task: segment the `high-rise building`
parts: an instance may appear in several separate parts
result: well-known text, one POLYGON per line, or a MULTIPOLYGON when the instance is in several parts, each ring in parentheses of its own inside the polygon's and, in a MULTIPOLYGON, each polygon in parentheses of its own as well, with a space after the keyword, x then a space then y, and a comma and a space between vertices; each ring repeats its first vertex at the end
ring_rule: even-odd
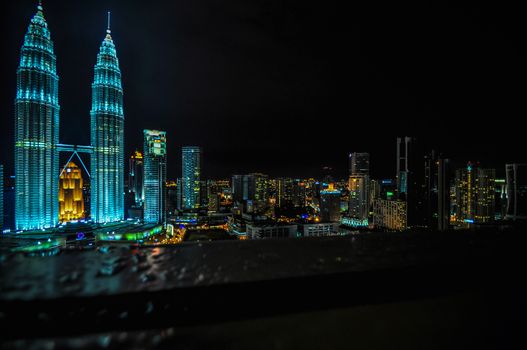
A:
POLYGON ((440 231, 448 230, 450 226, 451 207, 450 194, 451 181, 450 180, 450 159, 438 158, 438 168, 437 175, 438 173, 437 190, 437 229, 440 231))
POLYGON ((376 227, 385 228, 389 230, 394 230, 401 231, 407 229, 407 223, 406 202, 399 200, 389 200, 379 199, 374 202, 373 219, 373 223, 376 227))
POLYGON ((92 86, 91 131, 91 144, 93 148, 93 153, 91 159, 91 218, 98 223, 117 221, 124 219, 124 126, 123 93, 119 63, 109 25, 109 13, 108 15, 108 29, 105 37, 101 44, 94 70, 94 80, 92 86))
POLYGON ((421 220, 422 225, 434 230, 438 228, 438 156, 434 150, 424 155, 424 178, 421 196, 424 209, 422 212, 423 216, 421 220))
POLYGON ((207 185, 207 181, 205 180, 200 180, 200 190, 199 207, 202 208, 208 208, 208 204, 207 185))
POLYGON ((302 180, 298 179, 294 179, 293 185, 292 202, 294 207, 305 207, 306 205, 306 183, 302 180))
POLYGON ((63 170, 59 178, 59 193, 58 197, 59 203, 59 222, 67 222, 85 218, 83 188, 83 180, 81 170, 74 162, 70 161, 63 170))
POLYGON ((268 192, 268 176, 264 174, 258 173, 253 173, 249 175, 252 189, 253 187, 254 196, 254 200, 264 202, 269 198, 267 198, 268 192))
POLYGON ((495 185, 496 173, 495 169, 487 169, 477 168, 477 180, 476 184, 477 188, 476 216, 475 215, 476 222, 485 223, 491 222, 495 220, 495 185))
POLYGON ((370 189, 369 166, 369 153, 361 153, 355 152, 349 154, 350 168, 350 175, 348 181, 349 198, 348 205, 348 219, 352 219, 351 222, 360 222, 362 226, 368 220, 370 205, 370 189))
POLYGON ((383 179, 379 181, 379 189, 380 193, 379 195, 379 199, 393 200, 395 198, 396 192, 396 183, 397 182, 392 179, 383 179))
POLYGON ((170 180, 166 182, 166 194, 167 198, 166 202, 167 214, 167 219, 169 219, 175 215, 176 214, 177 204, 177 182, 173 180, 170 180))
POLYGON ((167 157, 166 142, 166 132, 155 130, 143 130, 144 140, 143 156, 144 164, 143 185, 144 191, 144 221, 150 223, 164 223, 166 220, 166 161, 167 157))
POLYGON ((208 210, 215 212, 221 209, 222 205, 225 205, 227 200, 231 195, 232 192, 230 180, 207 180, 207 186, 208 206, 208 210))
POLYGON ((183 183, 181 178, 177 178, 176 181, 176 207, 178 210, 182 210, 183 208, 183 192, 182 183, 183 183))
POLYGON ((520 219, 524 220, 527 219, 527 164, 506 164, 506 173, 507 195, 507 208, 506 219, 518 220, 520 219))
POLYGON ((423 146, 414 137, 399 137, 397 140, 397 147, 396 152, 397 156, 396 181, 397 186, 396 193, 396 198, 406 202, 407 224, 410 227, 423 227, 428 226, 426 198, 427 198, 425 181, 425 156, 423 146))
POLYGON ((232 180, 232 184, 233 196, 234 200, 240 203, 248 200, 253 201, 266 202, 268 195, 268 176, 264 174, 258 173, 253 173, 246 175, 233 175, 232 180))
POLYGON ((349 192, 349 205, 348 214, 350 218, 357 219, 361 221, 367 220, 369 215, 370 202, 369 199, 369 176, 364 174, 357 174, 349 176, 349 182, 348 186, 349 192))
POLYGON ((349 175, 369 175, 369 168, 370 158, 369 153, 363 153, 355 152, 349 154, 349 175))
POLYGON ((25 230, 47 228, 55 226, 58 222, 58 196, 59 160, 57 146, 59 142, 59 118, 58 77, 56 69, 56 59, 52 41, 40 2, 37 11, 31 20, 21 49, 20 60, 17 72, 17 88, 15 102, 15 224, 16 230, 25 230))
POLYGON ((476 164, 469 162, 466 168, 456 170, 455 189, 455 222, 460 226, 468 226, 475 223, 487 223, 494 220, 495 210, 495 169, 485 169, 481 168, 476 164))
POLYGON ((3 169, 3 165, 0 164, 0 233, 1 233, 4 226, 4 192, 3 194, 4 188, 4 180, 3 169))
POLYGON ((339 222, 341 218, 340 207, 340 202, 341 192, 333 187, 335 186, 331 183, 330 183, 327 189, 320 191, 320 220, 323 222, 339 222))
POLYGON ((244 186, 244 175, 233 175, 232 178, 232 187, 233 201, 239 204, 243 202, 243 200, 247 200, 247 193, 246 186, 244 186))
POLYGON ((183 209, 198 209, 200 204, 200 190, 201 184, 200 180, 202 168, 202 151, 200 147, 194 146, 186 146, 182 148, 182 203, 183 209))
POLYGON ((143 154, 137 151, 134 151, 129 160, 129 168, 128 187, 128 191, 133 194, 134 204, 139 207, 143 205, 144 199, 143 176, 144 169, 143 154))
POLYGON ((276 181, 276 202, 278 207, 284 207, 293 205, 294 191, 294 180, 290 178, 277 178, 276 181))

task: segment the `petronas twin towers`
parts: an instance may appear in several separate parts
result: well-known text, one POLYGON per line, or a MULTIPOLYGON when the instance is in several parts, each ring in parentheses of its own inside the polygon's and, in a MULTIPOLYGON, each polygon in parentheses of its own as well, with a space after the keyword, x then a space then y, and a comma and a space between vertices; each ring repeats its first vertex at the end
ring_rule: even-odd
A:
MULTIPOLYGON (((39 3, 37 12, 31 20, 21 50, 20 64, 17 73, 17 89, 15 103, 15 222, 17 230, 43 229, 56 226, 59 218, 58 207, 59 151, 71 151, 78 147, 59 144, 59 110, 58 85, 59 79, 56 68, 56 57, 41 3, 39 3)), ((91 154, 91 216, 95 223, 101 223, 122 220, 124 213, 124 129, 123 94, 119 65, 108 22, 108 29, 97 56, 92 87, 91 130, 91 147, 82 147, 91 154)))

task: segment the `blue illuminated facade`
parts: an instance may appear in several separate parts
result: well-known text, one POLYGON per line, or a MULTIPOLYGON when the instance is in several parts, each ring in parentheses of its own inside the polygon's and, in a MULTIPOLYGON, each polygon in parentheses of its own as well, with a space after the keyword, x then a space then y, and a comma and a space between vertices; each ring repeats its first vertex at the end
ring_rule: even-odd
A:
POLYGON ((200 187, 201 165, 201 157, 202 155, 201 148, 196 146, 187 146, 182 148, 182 205, 183 209, 198 209, 200 205, 200 187))
POLYGON ((166 161, 167 157, 166 152, 166 132, 154 130, 143 130, 144 140, 144 173, 143 177, 144 199, 144 221, 148 223, 164 223, 166 219, 166 161))
POLYGON ((59 142, 59 122, 58 79, 56 68, 56 57, 54 53, 53 43, 43 13, 42 7, 39 3, 37 12, 31 20, 22 45, 19 66, 17 72, 17 85, 15 105, 15 226, 17 230, 43 229, 55 226, 58 222, 58 194, 59 162, 57 146, 59 142))
POLYGON ((94 71, 94 80, 92 86, 91 133, 91 143, 93 150, 91 161, 91 217, 95 222, 100 223, 122 220, 124 216, 124 124, 123 101, 123 91, 121 83, 121 74, 115 46, 108 26, 107 34, 100 47, 94 71))

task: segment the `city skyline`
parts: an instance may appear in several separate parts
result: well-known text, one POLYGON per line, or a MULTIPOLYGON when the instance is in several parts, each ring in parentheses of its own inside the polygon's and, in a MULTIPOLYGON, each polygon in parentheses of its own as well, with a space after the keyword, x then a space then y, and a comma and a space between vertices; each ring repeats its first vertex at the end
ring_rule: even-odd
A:
POLYGON ((5 34, 0 97, 0 272, 0 347, 13 349, 170 348, 346 349, 350 347, 447 348, 470 345, 509 348, 518 341, 525 314, 521 279, 527 222, 527 163, 521 125, 514 119, 523 108, 525 65, 520 12, 496 5, 429 4, 313 2, 281 0, 216 2, 155 0, 150 2, 122 0, 23 0, 6 4, 0 23, 5 34))
MULTIPOLYGON (((502 173, 504 162, 525 162, 525 155, 513 146, 519 130, 498 133, 481 120, 490 117, 498 123, 501 118, 495 105, 502 105, 501 113, 509 113, 520 105, 513 99, 518 90, 498 78, 500 70, 513 69, 523 53, 516 51, 509 66, 487 65, 486 75, 492 78, 482 86, 475 69, 447 60, 447 65, 460 75, 464 72, 474 79, 468 82, 466 102, 459 97, 460 90, 434 74, 426 80, 415 80, 422 64, 415 63, 414 69, 405 60, 420 50, 418 45, 409 47, 418 38, 396 39, 388 31, 391 21, 383 10, 375 23, 382 24, 373 33, 365 34, 365 23, 359 21, 348 27, 343 17, 323 8, 320 14, 314 14, 314 4, 305 4, 299 17, 287 5, 263 4, 244 5, 245 18, 229 7, 221 11, 213 5, 172 5, 164 1, 148 8, 149 14, 140 29, 133 26, 145 9, 139 5, 116 1, 107 3, 69 4, 58 2, 44 3, 55 46, 61 106, 60 140, 65 143, 89 144, 89 135, 82 131, 89 126, 89 85, 93 75, 94 54, 106 21, 106 10, 113 10, 124 81, 126 124, 125 158, 142 144, 140 131, 144 128, 161 128, 174 136, 168 146, 168 178, 176 178, 180 171, 180 147, 190 144, 201 146, 207 159, 203 172, 206 178, 227 178, 236 173, 262 172, 274 176, 321 176, 323 165, 333 168, 335 177, 345 178, 347 170, 346 155, 355 150, 371 153, 373 176, 393 177, 394 136, 408 135, 424 138, 454 161, 464 164, 468 159, 476 159, 502 173), (400 63, 410 74, 399 79, 371 77, 369 71, 379 61, 382 48, 373 48, 365 42, 369 38, 383 39, 384 49, 395 48, 394 63, 400 63), (349 58, 346 48, 336 45, 349 33, 361 63, 356 69, 344 69, 344 60, 338 52, 349 58), (316 17, 324 24, 330 23, 330 13, 340 20, 317 31, 310 24, 316 17), (180 19, 172 30, 158 31, 169 18, 180 19), (482 106, 472 104, 473 110, 466 109, 484 89, 490 90, 478 97, 488 101, 482 106), (311 35, 318 48, 307 49, 303 46, 311 35), (455 89, 451 99, 438 93, 442 89, 455 89), (276 26, 269 22, 266 13, 278 15, 276 26), (417 87, 430 92, 421 99, 416 94, 417 87), (371 118, 376 118, 376 132, 369 132, 371 118), (279 83, 286 91, 271 92, 271 88, 279 83), (347 90, 342 79, 351 77, 352 86, 347 90), (263 50, 268 54, 257 60, 254 54, 263 50), (240 71, 231 72, 234 63, 241 63, 240 71), (324 83, 334 80, 337 85, 328 89, 324 83), (408 97, 400 94, 410 87, 413 92, 408 97), (146 45, 140 50, 132 44, 136 41, 146 45), (258 39, 254 43, 239 32, 258 39), (435 108, 423 108, 423 100, 435 108), (222 90, 228 96, 220 103, 222 90), (338 113, 344 104, 352 106, 338 113), (240 72, 257 74, 242 77, 240 72), (320 97, 319 102, 313 102, 313 95, 320 97), (177 64, 165 64, 173 58, 177 64), (214 35, 221 39, 214 45, 214 35), (330 61, 336 68, 326 68, 330 61), (414 102, 414 107, 400 108, 414 102), (326 130, 319 128, 322 119, 326 130), (348 101, 349 91, 355 97, 348 101), (72 15, 82 12, 82 18, 72 15), (142 84, 133 84, 139 78, 142 84)), ((2 114, 12 115, 16 62, 27 21, 34 11, 35 1, 9 5, 3 22, 13 34, 6 41, 7 64, 1 67, 7 79, 2 82, 2 114)), ((462 33, 468 29, 445 8, 440 8, 437 14, 429 14, 432 25, 426 25, 418 18, 409 23, 421 24, 432 39, 424 47, 429 55, 433 42, 446 52, 436 58, 425 55, 422 62, 439 63, 440 58, 463 49, 451 28, 444 33, 444 39, 452 40, 447 46, 436 31, 446 27, 431 28, 445 12, 462 33)), ((3 117, 2 124, 8 135, 2 141, 2 156, 6 174, 13 174, 13 122, 3 117)), ((496 38, 482 30, 475 39, 473 46, 487 39, 496 46, 496 38)), ((469 12, 460 16, 480 26, 486 26, 469 12)), ((357 8, 353 15, 370 13, 369 9, 357 8)), ((492 27, 490 33, 501 37, 504 33, 492 27)), ((482 61, 473 63, 479 68, 488 58, 480 57, 482 61)), ((503 43, 515 49, 509 39, 503 43)), ((482 5, 480 11, 489 11, 482 5)))

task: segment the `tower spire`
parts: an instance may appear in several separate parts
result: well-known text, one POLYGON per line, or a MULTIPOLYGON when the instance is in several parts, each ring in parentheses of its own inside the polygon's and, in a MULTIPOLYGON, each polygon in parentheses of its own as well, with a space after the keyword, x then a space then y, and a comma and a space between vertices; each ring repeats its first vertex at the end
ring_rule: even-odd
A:
POLYGON ((111 13, 112 12, 108 11, 107 27, 107 34, 111 34, 110 25, 111 13))

